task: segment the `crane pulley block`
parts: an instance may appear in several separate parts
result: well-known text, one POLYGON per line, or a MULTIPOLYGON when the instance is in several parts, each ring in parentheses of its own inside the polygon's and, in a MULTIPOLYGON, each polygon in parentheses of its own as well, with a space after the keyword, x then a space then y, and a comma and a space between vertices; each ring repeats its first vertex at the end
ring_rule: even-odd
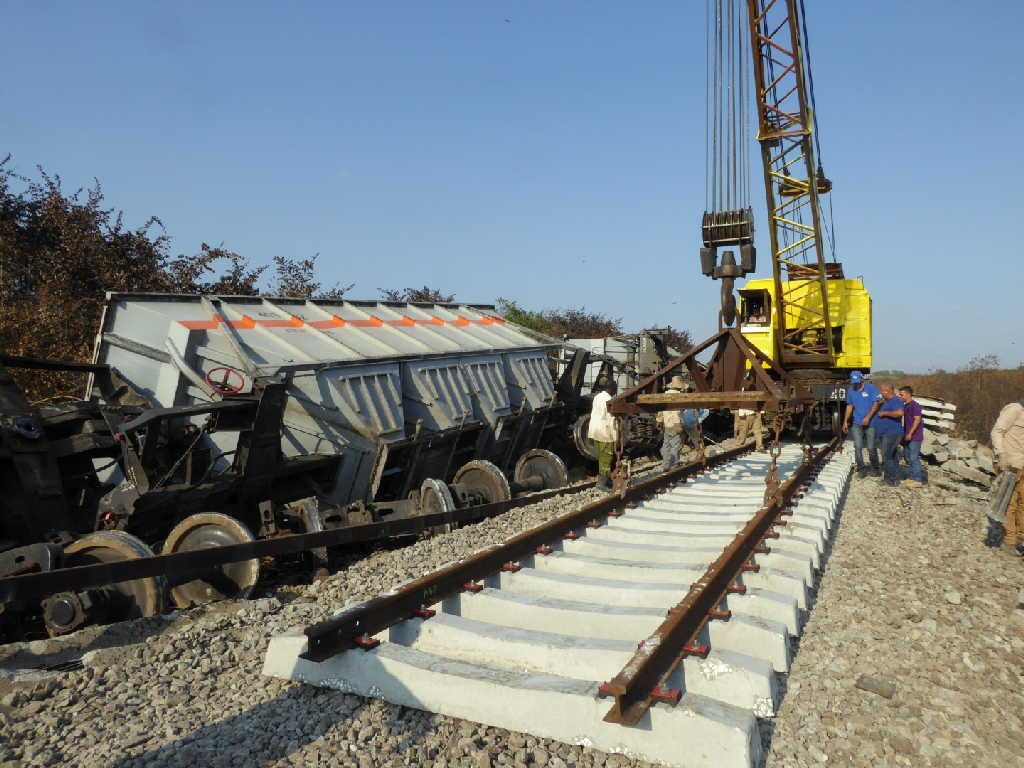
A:
POLYGON ((704 247, 700 248, 701 269, 703 274, 714 279, 743 277, 756 271, 756 250, 753 243, 754 233, 754 223, 752 210, 748 208, 724 211, 706 211, 703 216, 701 229, 704 247), (723 251, 720 259, 718 249, 727 246, 739 246, 740 256, 738 264, 734 252, 730 250, 723 251))

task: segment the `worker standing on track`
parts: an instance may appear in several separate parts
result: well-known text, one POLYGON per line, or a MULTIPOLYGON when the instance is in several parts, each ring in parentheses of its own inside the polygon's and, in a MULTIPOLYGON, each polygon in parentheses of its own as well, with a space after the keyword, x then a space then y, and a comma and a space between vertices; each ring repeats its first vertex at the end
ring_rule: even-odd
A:
POLYGON ((882 403, 871 423, 875 433, 875 438, 880 448, 883 472, 883 483, 892 486, 898 485, 899 466, 897 460, 897 451, 903 435, 902 421, 904 410, 904 403, 896 394, 892 384, 882 384, 880 390, 882 403))
POLYGON ((1024 555, 1024 399, 1004 406, 999 415, 991 432, 991 440, 995 455, 996 470, 1016 472, 1018 479, 1006 510, 1005 537, 1018 553, 1024 555))
POLYGON ((594 442, 598 464, 598 478, 596 486, 599 490, 611 490, 610 474, 614 457, 614 446, 618 439, 618 426, 616 420, 608 411, 608 403, 617 392, 617 385, 613 379, 603 386, 601 390, 593 399, 588 429, 588 438, 594 442))
POLYGON ((882 399, 878 388, 873 384, 864 380, 863 372, 854 370, 850 376, 851 387, 847 391, 847 405, 843 425, 843 434, 851 433, 854 445, 854 452, 858 475, 864 477, 868 472, 863 460, 862 449, 867 448, 870 465, 870 473, 876 476, 880 474, 879 460, 875 445, 875 431, 872 425, 872 419, 880 406, 882 399))
MULTIPOLYGON (((655 418, 662 426, 663 436, 661 448, 662 464, 662 471, 667 472, 678 463, 682 445, 683 434, 682 409, 661 410, 655 418)), ((675 374, 670 381, 664 394, 678 394, 682 392, 685 386, 681 376, 675 374)))
POLYGON ((755 439, 756 451, 763 451, 763 421, 761 411, 740 408, 735 410, 734 421, 734 436, 739 446, 745 443, 753 429, 755 439))

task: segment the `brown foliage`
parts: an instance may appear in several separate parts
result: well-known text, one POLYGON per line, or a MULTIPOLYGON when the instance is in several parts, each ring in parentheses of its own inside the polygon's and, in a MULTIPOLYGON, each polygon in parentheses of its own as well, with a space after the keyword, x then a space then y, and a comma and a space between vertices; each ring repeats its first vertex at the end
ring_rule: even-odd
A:
POLYGON ((621 335, 623 332, 620 318, 612 318, 600 313, 589 311, 583 308, 558 309, 537 311, 524 309, 513 300, 498 298, 497 304, 504 317, 512 322, 556 338, 597 338, 621 335))
POLYGON ((455 299, 455 294, 447 294, 437 289, 424 286, 420 288, 388 289, 378 289, 384 301, 393 302, 428 303, 452 303, 455 299))
MULTIPOLYGON (((26 179, 9 169, 9 156, 0 161, 0 350, 15 355, 74 361, 90 361, 106 292, 156 292, 255 295, 266 267, 255 267, 239 254, 203 243, 198 254, 169 256, 169 239, 155 216, 135 230, 125 228, 121 214, 104 206, 103 192, 97 181, 88 189, 65 194, 60 177, 39 169, 39 180, 26 179)), ((13 374, 31 401, 81 396, 85 378, 80 374, 13 370, 13 374)), ((320 291, 320 285, 311 277, 315 258, 306 260, 274 259, 278 285, 287 287, 288 295, 308 295, 320 291)), ((341 288, 328 291, 327 296, 340 296, 341 288)))
POLYGON ((990 444, 990 432, 999 412, 1007 403, 1024 398, 1024 366, 1013 370, 969 367, 955 372, 940 371, 924 375, 907 375, 896 381, 897 386, 908 384, 913 387, 916 395, 945 399, 957 405, 956 420, 958 434, 964 438, 973 439, 986 444, 990 444))

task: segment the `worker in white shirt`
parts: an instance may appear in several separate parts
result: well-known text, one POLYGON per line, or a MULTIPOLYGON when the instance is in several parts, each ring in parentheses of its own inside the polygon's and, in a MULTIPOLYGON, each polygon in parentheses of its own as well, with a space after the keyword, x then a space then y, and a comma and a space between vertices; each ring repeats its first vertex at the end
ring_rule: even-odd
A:
POLYGON ((1007 542, 1016 548, 1018 554, 1024 555, 1024 399, 1016 402, 1011 402, 1002 409, 992 430, 990 437, 995 456, 995 467, 998 472, 1010 472, 1016 474, 1015 487, 1006 510, 1005 533, 1007 542))
POLYGON ((734 432, 738 445, 745 443, 749 436, 752 428, 756 443, 756 448, 759 452, 763 450, 763 424, 761 412, 747 409, 740 408, 735 410, 734 428, 734 432))
MULTIPOLYGON (((678 463, 682 446, 684 426, 682 422, 682 408, 659 411, 655 419, 662 425, 663 435, 661 454, 663 460, 662 471, 667 472, 678 463)), ((681 376, 675 374, 670 381, 664 394, 677 394, 682 392, 685 385, 681 376)))
POLYGON ((611 483, 610 476, 615 444, 618 439, 618 425, 616 419, 608 411, 608 403, 617 392, 617 385, 613 380, 602 386, 602 390, 593 399, 588 429, 588 438, 594 442, 597 455, 598 465, 598 478, 596 487, 601 490, 611 490, 611 483))

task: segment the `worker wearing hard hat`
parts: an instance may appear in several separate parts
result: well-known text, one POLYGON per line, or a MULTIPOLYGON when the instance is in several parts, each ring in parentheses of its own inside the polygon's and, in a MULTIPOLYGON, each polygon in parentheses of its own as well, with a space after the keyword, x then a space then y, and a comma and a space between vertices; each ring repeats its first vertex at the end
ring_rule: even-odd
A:
MULTIPOLYGON (((662 426, 663 437, 661 446, 662 466, 662 471, 666 472, 678 463, 682 446, 684 425, 682 417, 684 409, 671 409, 658 412, 656 419, 662 426)), ((669 382, 664 394, 678 394, 683 391, 685 384, 681 376, 675 374, 669 382)))
POLYGON ((601 490, 609 490, 611 486, 610 476, 615 444, 618 439, 618 425, 616 419, 608 412, 608 404, 617 391, 617 384, 612 380, 603 385, 602 390, 593 399, 588 428, 588 438, 594 442, 598 464, 598 479, 595 487, 601 490))
POLYGON ((1007 405, 1002 409, 991 432, 991 440, 994 452, 997 471, 1016 473, 1017 477, 1014 491, 1006 508, 1005 539, 1009 544, 1016 547, 1018 553, 1024 555, 1024 399, 1007 405))

